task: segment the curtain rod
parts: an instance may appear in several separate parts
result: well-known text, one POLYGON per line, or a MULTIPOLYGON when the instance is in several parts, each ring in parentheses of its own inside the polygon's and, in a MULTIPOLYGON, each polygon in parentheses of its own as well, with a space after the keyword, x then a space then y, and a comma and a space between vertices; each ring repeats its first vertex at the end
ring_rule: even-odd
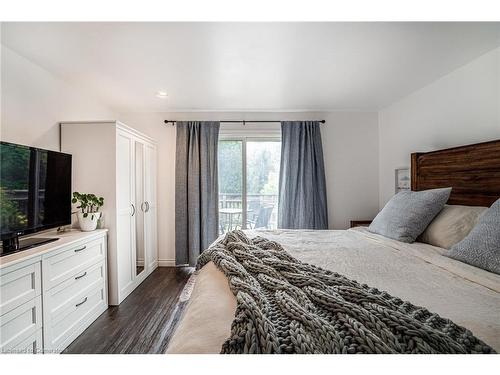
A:
MULTIPOLYGON (((275 120, 265 121, 267 120, 223 120, 217 122, 224 123, 241 123, 244 125, 247 123, 281 123, 281 121, 275 120)), ((164 120, 165 125, 166 124, 171 123, 173 127, 177 121, 178 120, 164 120)), ((323 124, 327 122, 324 120, 318 120, 318 122, 323 124)))

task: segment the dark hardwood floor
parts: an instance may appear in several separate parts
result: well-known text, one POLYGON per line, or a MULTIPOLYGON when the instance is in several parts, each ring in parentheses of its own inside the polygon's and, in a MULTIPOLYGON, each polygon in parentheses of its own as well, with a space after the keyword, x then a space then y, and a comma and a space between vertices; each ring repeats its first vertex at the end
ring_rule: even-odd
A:
POLYGON ((111 306, 69 346, 65 349, 64 353, 76 354, 87 353, 164 353, 178 321, 187 302, 179 302, 179 296, 194 269, 190 268, 162 268, 157 269, 118 306, 111 306))

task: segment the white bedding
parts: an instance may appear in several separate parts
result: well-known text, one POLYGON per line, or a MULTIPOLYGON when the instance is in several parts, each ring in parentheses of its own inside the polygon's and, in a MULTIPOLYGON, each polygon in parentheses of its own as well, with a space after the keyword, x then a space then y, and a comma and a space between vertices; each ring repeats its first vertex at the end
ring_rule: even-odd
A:
MULTIPOLYGON (((342 274, 350 278, 388 292, 414 304, 422 306, 467 328, 497 351, 500 351, 500 276, 443 256, 446 250, 421 243, 407 244, 369 233, 365 228, 356 228, 346 231, 313 231, 301 230, 245 231, 251 237, 258 235, 279 242, 292 255, 298 259, 342 274)), ((167 353, 218 353, 229 333, 236 306, 235 298, 230 291, 224 275, 210 262, 200 272, 191 297, 183 317, 167 349, 167 353)))

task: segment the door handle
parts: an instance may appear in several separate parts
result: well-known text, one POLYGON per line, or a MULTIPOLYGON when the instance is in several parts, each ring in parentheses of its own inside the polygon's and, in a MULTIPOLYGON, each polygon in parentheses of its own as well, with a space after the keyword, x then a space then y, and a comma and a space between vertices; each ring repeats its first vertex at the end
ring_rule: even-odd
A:
POLYGON ((148 201, 144 202, 146 203, 146 211, 144 212, 149 212, 150 208, 150 205, 148 201))
POLYGON ((135 208, 134 204, 131 204, 132 212, 131 216, 134 216, 136 212, 136 208, 135 208))
POLYGON ((75 307, 79 307, 80 306, 86 302, 87 302, 87 299, 89 298, 85 297, 84 300, 80 301, 82 302, 76 304, 75 307))
POLYGON ((142 202, 140 206, 141 210, 141 211, 146 212, 147 212, 147 208, 145 211, 144 207, 146 204, 146 202, 142 202))

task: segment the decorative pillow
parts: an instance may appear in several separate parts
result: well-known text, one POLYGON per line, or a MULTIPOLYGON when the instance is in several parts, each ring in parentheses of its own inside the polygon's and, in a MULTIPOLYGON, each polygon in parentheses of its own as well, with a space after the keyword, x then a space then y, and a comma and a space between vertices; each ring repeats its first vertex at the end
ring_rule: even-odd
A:
POLYGON ((465 238, 477 223, 480 217, 488 208, 486 207, 480 207, 456 205, 445 205, 444 207, 429 225, 417 240, 435 246, 448 249, 465 238))
POLYGON ((451 188, 417 191, 402 191, 395 195, 375 218, 368 229, 370 232, 403 242, 412 243, 426 228, 435 216, 440 212, 447 201, 451 192, 451 188))
POLYGON ((458 260, 494 273, 500 274, 500 198, 481 216, 478 223, 462 241, 452 247, 445 255, 451 258, 458 260))

